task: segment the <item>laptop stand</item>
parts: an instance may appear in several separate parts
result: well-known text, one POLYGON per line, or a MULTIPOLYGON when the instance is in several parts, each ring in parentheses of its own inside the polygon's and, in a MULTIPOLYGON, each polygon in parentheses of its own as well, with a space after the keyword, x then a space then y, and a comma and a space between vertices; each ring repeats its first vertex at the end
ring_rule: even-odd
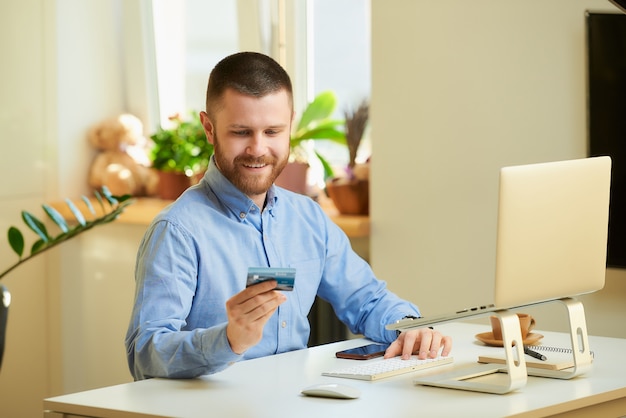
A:
POLYGON ((589 346, 584 308, 582 302, 571 298, 566 298, 556 300, 564 304, 568 315, 571 344, 571 349, 574 367, 562 370, 553 370, 534 368, 527 368, 528 375, 564 379, 570 379, 585 373, 591 369, 592 363, 592 358, 589 346))
POLYGON ((503 344, 505 351, 505 366, 490 364, 478 364, 444 373, 437 374, 417 379, 413 383, 422 385, 464 390, 498 394, 504 394, 525 386, 527 379, 527 371, 518 316, 506 310, 493 312, 499 319, 501 324, 503 344))
POLYGON ((563 379, 570 379, 585 373, 591 369, 592 363, 592 358, 589 346, 585 315, 582 302, 571 298, 564 298, 555 300, 564 305, 567 311, 574 367, 562 370, 553 370, 534 368, 527 368, 522 344, 517 344, 518 341, 523 341, 517 315, 506 310, 493 312, 500 320, 502 331, 503 345, 505 352, 505 366, 493 364, 480 364, 443 373, 416 379, 414 383, 422 385, 499 394, 504 394, 522 387, 527 383, 527 375, 563 379))

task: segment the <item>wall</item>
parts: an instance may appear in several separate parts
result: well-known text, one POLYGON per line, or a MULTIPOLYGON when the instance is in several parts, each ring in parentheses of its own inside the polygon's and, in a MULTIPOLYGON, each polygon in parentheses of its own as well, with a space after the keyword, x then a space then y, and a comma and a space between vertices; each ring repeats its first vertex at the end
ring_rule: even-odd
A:
MULTIPOLYGON (((388 281, 391 289, 416 302, 426 315, 446 313, 459 307, 478 303, 494 274, 498 169, 502 166, 582 157, 586 156, 585 71, 585 9, 616 10, 607 0, 506 1, 496 0, 398 0, 392 8, 382 0, 372 0, 372 140, 373 148, 371 217, 372 221, 371 253, 373 267, 380 277, 388 281)), ((590 332, 626 336, 623 327, 601 326, 607 317, 624 316, 626 295, 622 271, 607 276, 607 290, 589 298, 588 317, 590 332)), ((550 320, 559 314, 548 312, 538 319, 545 328, 560 326, 550 320)))
POLYGON ((61 312, 62 336, 62 393, 70 393, 133 381, 128 368, 124 343, 125 335, 132 308, 135 285, 134 272, 136 252, 145 230, 145 225, 133 225, 112 223, 90 232, 65 245, 65 252, 60 259, 63 266, 63 280, 59 286, 63 301, 61 312))
MULTIPOLYGON (((151 63, 143 35, 151 23, 145 21, 146 2, 142 0, 102 0, 86 2, 79 0, 57 0, 56 5, 57 30, 56 37, 57 78, 58 162, 58 191, 53 198, 58 200, 66 196, 74 198, 90 192, 85 180, 94 150, 86 142, 86 132, 94 123, 123 112, 130 112, 149 122, 154 112, 148 104, 153 81, 145 70, 151 63)), ((50 315, 55 318, 52 326, 56 331, 52 348, 58 350, 51 366, 59 368, 53 373, 52 395, 79 391, 131 381, 126 362, 123 341, 134 292, 133 269, 136 250, 145 227, 137 228, 113 224, 92 231, 61 247, 50 258, 50 280, 56 293, 50 295, 50 315)))
MULTIPOLYGON (((47 180, 55 171, 49 160, 48 140, 53 136, 54 125, 47 116, 47 109, 52 108, 47 73, 51 64, 46 53, 50 40, 43 35, 53 22, 49 19, 47 3, 43 0, 2 1, 0 16, 0 47, 3 57, 0 73, 0 126, 3 136, 0 158, 0 176, 3 180, 0 189, 0 271, 17 261, 17 257, 6 244, 6 232, 11 225, 17 226, 27 238, 29 246, 32 242, 19 215, 22 209, 36 212, 45 195, 47 180)), ((0 377, 0 415, 10 417, 41 416, 41 400, 49 385, 48 362, 49 347, 46 308, 47 303, 46 258, 39 258, 15 271, 1 281, 13 295, 9 314, 6 345, 0 377)))
MULTIPOLYGON (((23 225, 19 211, 26 209, 43 218, 40 203, 67 196, 75 198, 89 190, 84 180, 93 152, 86 143, 85 132, 92 123, 124 110, 124 93, 122 72, 121 1, 117 0, 4 0, 0 17, 0 47, 3 53, 3 64, 0 70, 0 125, 5 138, 0 156, 0 173, 4 180, 0 188, 0 230, 6 231, 10 225, 23 225)), ((66 392, 67 388, 76 386, 69 371, 78 370, 73 358, 64 356, 64 347, 79 345, 83 336, 61 323, 63 319, 80 317, 80 313, 71 310, 73 293, 61 290, 80 288, 81 275, 69 276, 64 273, 83 266, 71 248, 60 247, 20 267, 3 281, 13 295, 9 318, 7 345, 0 377, 0 402, 3 416, 28 417, 41 415, 41 400, 45 397, 66 392)), ((0 246, 1 270, 17 259, 2 239, 0 246)), ((22 227, 29 247, 35 236, 22 227)), ((132 0, 123 3, 139 5, 140 0, 132 0)), ((89 362, 97 362, 100 358, 92 357, 89 362)), ((95 329, 91 322, 88 329, 95 329)))

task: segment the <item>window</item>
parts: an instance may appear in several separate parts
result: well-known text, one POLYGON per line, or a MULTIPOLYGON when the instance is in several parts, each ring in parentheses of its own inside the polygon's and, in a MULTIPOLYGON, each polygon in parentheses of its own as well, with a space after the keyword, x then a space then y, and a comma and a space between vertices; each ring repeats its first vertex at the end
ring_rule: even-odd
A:
MULTIPOLYGON (((370 95, 370 2, 362 0, 292 0, 152 0, 156 72, 158 91, 158 120, 163 124, 167 123, 168 117, 176 113, 196 112, 204 108, 206 84, 211 69, 222 57, 239 50, 257 50, 271 55, 287 68, 293 80, 296 112, 301 112, 309 101, 323 90, 333 90, 338 96, 337 117, 342 118, 345 110, 355 108, 370 95)), ((335 144, 316 141, 315 147, 336 166, 345 166, 348 157, 345 149, 335 144)), ((361 159, 369 157, 369 142, 366 138, 360 151, 361 159)))

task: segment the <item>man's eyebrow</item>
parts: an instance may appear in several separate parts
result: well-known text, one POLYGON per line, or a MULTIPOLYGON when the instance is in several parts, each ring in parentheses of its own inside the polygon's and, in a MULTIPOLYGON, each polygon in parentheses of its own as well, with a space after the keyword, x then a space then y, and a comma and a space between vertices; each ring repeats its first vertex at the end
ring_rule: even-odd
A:
MULTIPOLYGON (((234 123, 234 124, 227 125, 229 129, 250 129, 251 127, 247 125, 234 123)), ((264 129, 280 128, 284 128, 288 126, 288 124, 286 123, 278 123, 278 124, 266 126, 264 129)))

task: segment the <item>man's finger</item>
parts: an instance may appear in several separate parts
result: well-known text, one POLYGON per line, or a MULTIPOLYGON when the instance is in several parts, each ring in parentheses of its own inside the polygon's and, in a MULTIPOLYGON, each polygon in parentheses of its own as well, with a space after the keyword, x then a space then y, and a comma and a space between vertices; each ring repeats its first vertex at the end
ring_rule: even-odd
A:
POLYGON ((402 359, 406 360, 410 359, 412 354, 413 354, 414 348, 417 338, 419 334, 418 332, 408 332, 404 334, 404 341, 402 345, 402 359))
POLYGON ((392 342, 385 352, 384 357, 385 359, 394 357, 400 355, 402 352, 402 344, 400 336, 399 338, 392 342))
POLYGON ((448 336, 446 336, 442 338, 442 342, 443 348, 441 355, 444 356, 448 356, 452 349, 452 338, 448 336))
POLYGON ((433 337, 431 329, 420 330, 422 331, 420 332, 421 339, 419 347, 418 356, 419 359, 426 359, 430 354, 432 341, 433 337))

